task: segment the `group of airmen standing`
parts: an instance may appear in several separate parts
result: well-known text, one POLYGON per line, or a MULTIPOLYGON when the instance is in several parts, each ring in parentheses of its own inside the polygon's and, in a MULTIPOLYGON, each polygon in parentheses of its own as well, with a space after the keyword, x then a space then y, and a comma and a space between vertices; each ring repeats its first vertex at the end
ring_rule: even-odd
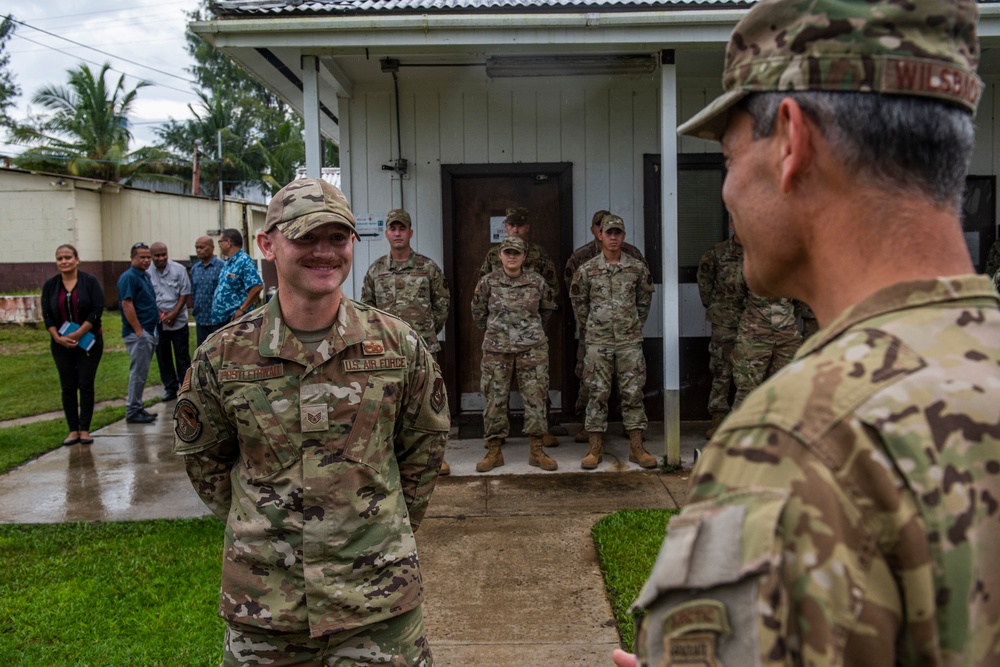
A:
POLYGON ((710 439, 729 412, 739 406, 752 390, 791 361, 804 339, 815 333, 818 328, 815 316, 805 303, 785 298, 772 298, 759 295, 747 287, 743 266, 743 247, 736 232, 713 247, 700 258, 697 274, 699 294, 712 329, 709 347, 709 366, 712 377, 708 408, 712 421, 705 435, 710 439), (730 396, 733 385, 736 391, 730 407, 730 396))
MULTIPOLYGON (((528 209, 509 208, 504 221, 507 237, 491 248, 482 264, 471 305, 474 324, 484 331, 480 387, 486 403, 483 412, 486 455, 475 468, 484 473, 504 464, 501 448, 510 435, 509 398, 515 375, 524 405, 524 430, 530 442, 529 464, 550 472, 559 466, 542 448, 559 444, 548 425, 549 385, 548 338, 544 327, 558 306, 559 284, 554 262, 544 247, 527 239, 530 229, 528 209)), ((580 332, 576 372, 582 383, 575 409, 585 415, 585 424, 576 440, 589 443, 581 467, 595 470, 603 458, 603 433, 607 430, 608 402, 613 384, 617 379, 624 425, 630 440, 630 460, 646 468, 656 467, 656 459, 644 449, 643 435, 648 423, 642 401, 647 369, 642 351, 642 329, 652 304, 653 284, 645 260, 635 247, 624 243, 625 229, 623 219, 602 209, 593 216, 591 230, 595 239, 572 253, 564 273, 580 332)), ((436 334, 446 325, 451 293, 439 265, 411 249, 412 223, 408 212, 395 208, 386 217, 386 237, 390 243, 390 253, 374 261, 365 276, 361 301, 397 316, 411 325, 436 356, 442 350, 436 334)), ((449 464, 443 462, 441 474, 450 474, 449 464)))

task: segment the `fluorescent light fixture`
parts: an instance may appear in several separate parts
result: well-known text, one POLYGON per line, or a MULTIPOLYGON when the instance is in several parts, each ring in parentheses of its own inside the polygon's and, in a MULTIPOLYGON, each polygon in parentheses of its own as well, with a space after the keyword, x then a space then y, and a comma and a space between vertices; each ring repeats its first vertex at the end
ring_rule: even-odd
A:
POLYGON ((626 55, 565 55, 543 56, 496 56, 488 58, 486 64, 486 74, 492 78, 515 77, 620 74, 650 74, 656 71, 657 61, 655 56, 646 54, 628 54, 626 55))

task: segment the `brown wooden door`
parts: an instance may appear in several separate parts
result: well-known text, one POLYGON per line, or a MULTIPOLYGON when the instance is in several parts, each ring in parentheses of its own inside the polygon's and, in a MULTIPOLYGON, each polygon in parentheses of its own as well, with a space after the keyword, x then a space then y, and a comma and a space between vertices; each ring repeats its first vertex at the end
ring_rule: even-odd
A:
MULTIPOLYGON (((567 359, 568 354, 575 355, 572 315, 565 286, 562 281, 562 270, 572 249, 571 168, 569 164, 537 165, 462 165, 444 167, 446 273, 451 283, 453 304, 448 331, 446 377, 454 412, 479 413, 482 332, 472 323, 471 302, 481 265, 491 247, 490 217, 503 217, 507 208, 522 206, 529 210, 530 233, 527 239, 543 246, 554 260, 559 281, 559 308, 546 327, 549 340, 550 390, 560 392, 561 401, 555 403, 566 406, 567 371, 573 377, 573 366, 567 359)), ((575 389, 570 392, 575 400, 575 389)))

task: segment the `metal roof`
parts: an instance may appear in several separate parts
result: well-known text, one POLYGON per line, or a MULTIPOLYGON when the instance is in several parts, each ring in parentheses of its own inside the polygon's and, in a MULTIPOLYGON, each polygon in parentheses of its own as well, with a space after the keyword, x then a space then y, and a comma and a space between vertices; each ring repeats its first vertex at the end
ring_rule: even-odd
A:
POLYGON ((314 15, 373 13, 416 13, 457 11, 464 13, 478 13, 486 11, 521 12, 568 11, 644 11, 670 9, 742 8, 754 4, 755 0, 216 0, 211 6, 217 17, 232 17, 242 15, 277 14, 314 15))

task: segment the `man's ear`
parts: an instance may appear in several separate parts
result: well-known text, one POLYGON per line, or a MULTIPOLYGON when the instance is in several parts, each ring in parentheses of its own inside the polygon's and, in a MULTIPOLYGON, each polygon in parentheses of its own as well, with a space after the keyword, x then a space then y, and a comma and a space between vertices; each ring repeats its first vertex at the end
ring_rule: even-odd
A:
POLYGON ((775 135, 779 140, 778 145, 780 149, 780 186, 783 193, 790 192, 796 181, 801 179, 808 171, 814 158, 814 134, 817 128, 810 122, 797 101, 791 98, 784 98, 779 105, 776 122, 775 135))
POLYGON ((270 235, 264 232, 259 232, 256 236, 256 243, 264 258, 269 261, 274 261, 275 257, 273 250, 272 241, 270 235))

